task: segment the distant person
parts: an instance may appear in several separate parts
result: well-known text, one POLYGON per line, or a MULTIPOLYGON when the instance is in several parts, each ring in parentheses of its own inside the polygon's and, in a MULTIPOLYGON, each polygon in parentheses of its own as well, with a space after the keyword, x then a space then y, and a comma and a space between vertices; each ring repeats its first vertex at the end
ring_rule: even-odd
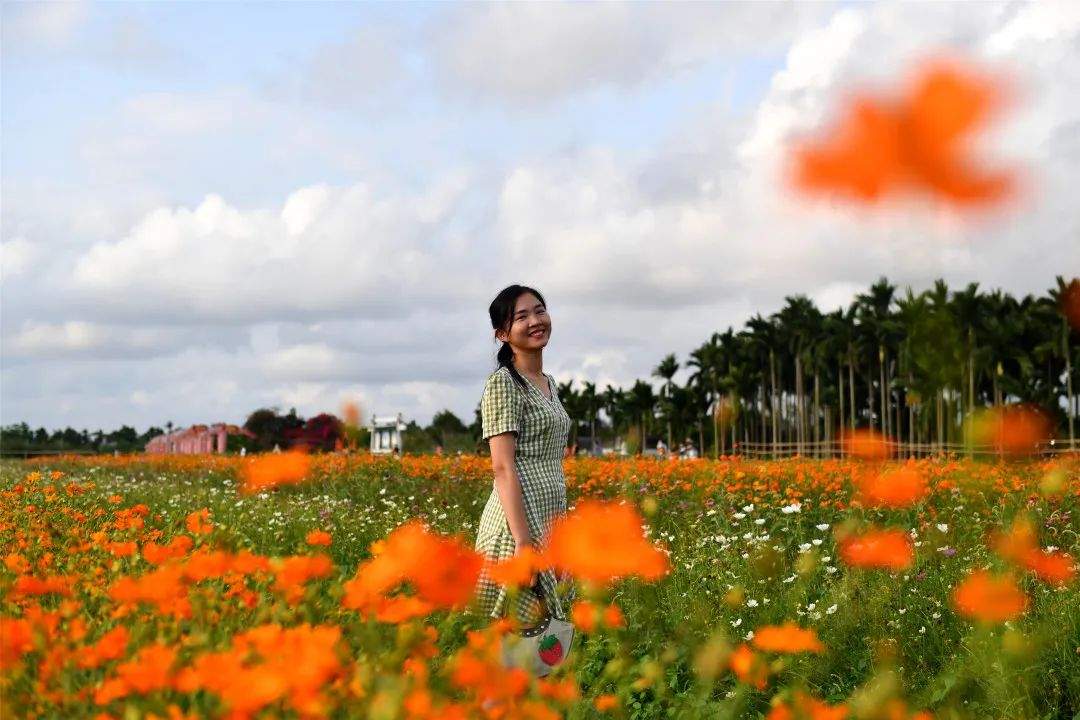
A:
POLYGON ((656 447, 656 455, 662 458, 666 456, 667 452, 667 447, 662 438, 657 440, 656 447))
POLYGON ((444 453, 443 448, 441 444, 437 444, 435 448, 434 454, 437 456, 442 457, 444 453))
POLYGON ((400 458, 401 454, 401 452, 398 445, 394 444, 392 447, 392 455, 397 458, 400 458))

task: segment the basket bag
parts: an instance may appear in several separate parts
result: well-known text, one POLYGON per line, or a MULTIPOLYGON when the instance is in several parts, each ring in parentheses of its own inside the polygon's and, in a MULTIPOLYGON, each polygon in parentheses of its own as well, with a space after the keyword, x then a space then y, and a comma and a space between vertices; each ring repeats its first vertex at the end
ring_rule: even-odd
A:
POLYGON ((505 667, 519 667, 537 677, 543 677, 562 664, 568 656, 575 634, 575 629, 572 623, 552 616, 546 603, 538 578, 528 590, 534 593, 544 609, 544 616, 537 625, 506 636, 502 639, 502 659, 505 667))

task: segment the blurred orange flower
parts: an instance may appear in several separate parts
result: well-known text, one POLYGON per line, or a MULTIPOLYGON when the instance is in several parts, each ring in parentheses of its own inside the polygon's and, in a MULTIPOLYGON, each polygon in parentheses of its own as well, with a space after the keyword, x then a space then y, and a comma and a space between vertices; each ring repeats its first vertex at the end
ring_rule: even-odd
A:
POLYGON ((768 668, 763 658, 744 643, 734 650, 729 657, 728 662, 729 666, 740 682, 753 686, 760 690, 766 686, 768 675, 768 668))
POLYGON ((859 501, 869 507, 905 507, 919 501, 928 494, 928 483, 919 470, 909 466, 902 466, 897 468, 864 476, 859 482, 859 501))
POLYGON ((250 494, 282 485, 295 484, 304 480, 310 472, 311 458, 306 453, 298 451, 290 451, 283 453, 267 453, 251 460, 242 470, 241 492, 250 494))
POLYGON ((573 510, 553 523, 545 556, 552 564, 585 580, 606 583, 623 576, 636 575, 650 580, 660 578, 670 570, 667 555, 645 537, 642 527, 642 519, 634 507, 628 504, 585 499, 573 510))
POLYGON ((593 702, 594 707, 601 712, 605 712, 614 709, 618 706, 618 700, 616 696, 611 694, 603 694, 596 697, 593 702))
POLYGON ((194 535, 208 534, 214 527, 209 518, 209 511, 206 507, 189 514, 186 518, 185 525, 188 531, 194 535))
POLYGON ((305 540, 308 545, 317 546, 330 546, 332 543, 332 538, 331 534, 325 531, 316 529, 307 533, 305 540))
POLYGON ((962 615, 989 623, 999 623, 1018 616, 1026 611, 1030 600, 1017 586, 1012 577, 1007 575, 996 577, 983 569, 972 573, 954 589, 953 600, 957 609, 962 615))
POLYGON ((846 537, 839 544, 840 556, 847 565, 854 567, 879 568, 896 571, 910 567, 914 559, 913 543, 909 536, 901 530, 888 529, 886 530, 871 530, 861 535, 846 537))
POLYGON ((1028 404, 1017 404, 987 409, 973 417, 968 426, 968 440, 974 445, 1008 455, 1022 455, 1036 452, 1038 444, 1047 440, 1052 434, 1052 425, 1046 414, 1036 406, 1028 404))
POLYGON ((904 95, 896 101, 857 95, 848 104, 839 123, 820 142, 802 144, 794 153, 796 188, 808 193, 839 193, 868 204, 908 190, 924 191, 957 206, 992 203, 1008 197, 1016 185, 1012 172, 987 173, 976 169, 966 151, 968 137, 986 120, 1002 96, 996 83, 953 61, 939 59, 924 63, 904 95))
POLYGON ((765 720, 844 720, 849 714, 846 705, 830 706, 808 694, 800 691, 796 691, 790 703, 781 702, 773 706, 765 720))
POLYGON ((488 571, 492 579, 499 584, 509 587, 513 587, 527 584, 534 573, 546 567, 541 556, 531 547, 527 546, 512 556, 491 566, 488 571))
POLYGON ((866 460, 879 460, 887 458, 891 455, 890 441, 887 437, 873 430, 862 429, 864 430, 854 430, 842 431, 840 440, 844 453, 849 456, 866 460))
POLYGON ((378 619, 397 618, 429 608, 423 614, 436 607, 453 607, 467 603, 471 598, 484 560, 483 556, 457 538, 446 538, 430 533, 420 520, 412 520, 393 530, 378 547, 378 554, 360 565, 354 578, 344 584, 345 594, 341 604, 347 608, 377 614, 378 619), (407 580, 412 583, 417 592, 416 601, 386 597, 400 583, 407 580))
POLYGON ((1074 560, 1070 554, 1061 551, 1047 552, 1037 548, 1026 555, 1023 562, 1024 566, 1045 582, 1057 585, 1065 585, 1074 579, 1076 572, 1074 560))
POLYGON ((791 621, 779 626, 766 626, 756 630, 752 640, 753 645, 761 650, 773 652, 788 653, 811 652, 820 654, 824 652, 824 647, 813 629, 803 629, 791 621))

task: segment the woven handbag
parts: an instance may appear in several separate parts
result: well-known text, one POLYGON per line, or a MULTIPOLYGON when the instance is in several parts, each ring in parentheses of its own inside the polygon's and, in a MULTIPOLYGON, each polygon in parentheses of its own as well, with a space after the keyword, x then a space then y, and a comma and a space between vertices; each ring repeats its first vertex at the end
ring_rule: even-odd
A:
POLYGON ((538 578, 528 590, 534 593, 544 609, 544 616, 537 625, 506 636, 502 641, 502 656, 504 666, 521 668, 538 677, 543 677, 562 664, 568 656, 575 634, 575 629, 572 623, 553 617, 549 611, 538 578))

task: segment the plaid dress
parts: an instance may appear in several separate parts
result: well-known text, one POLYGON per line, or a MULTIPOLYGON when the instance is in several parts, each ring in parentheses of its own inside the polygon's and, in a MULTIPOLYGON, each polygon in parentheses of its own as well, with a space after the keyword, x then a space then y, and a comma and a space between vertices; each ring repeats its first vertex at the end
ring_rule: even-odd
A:
MULTIPOLYGON (((504 365, 488 377, 481 400, 482 432, 483 439, 509 431, 516 432, 515 468, 520 479, 530 537, 537 546, 544 548, 553 519, 566 512, 567 504, 563 457, 572 421, 559 400, 553 379, 546 374, 551 395, 551 400, 526 378, 527 388, 521 388, 504 365)), ((481 516, 475 547, 492 563, 515 555, 516 546, 497 491, 494 486, 481 516)), ((494 618, 506 615, 508 591, 491 579, 485 569, 481 571, 476 588, 475 609, 494 618)), ((571 583, 561 598, 557 587, 559 579, 551 569, 540 573, 540 580, 551 615, 566 620, 566 611, 575 594, 571 583)), ((543 614, 535 594, 522 587, 516 605, 517 618, 530 625, 543 614)))

